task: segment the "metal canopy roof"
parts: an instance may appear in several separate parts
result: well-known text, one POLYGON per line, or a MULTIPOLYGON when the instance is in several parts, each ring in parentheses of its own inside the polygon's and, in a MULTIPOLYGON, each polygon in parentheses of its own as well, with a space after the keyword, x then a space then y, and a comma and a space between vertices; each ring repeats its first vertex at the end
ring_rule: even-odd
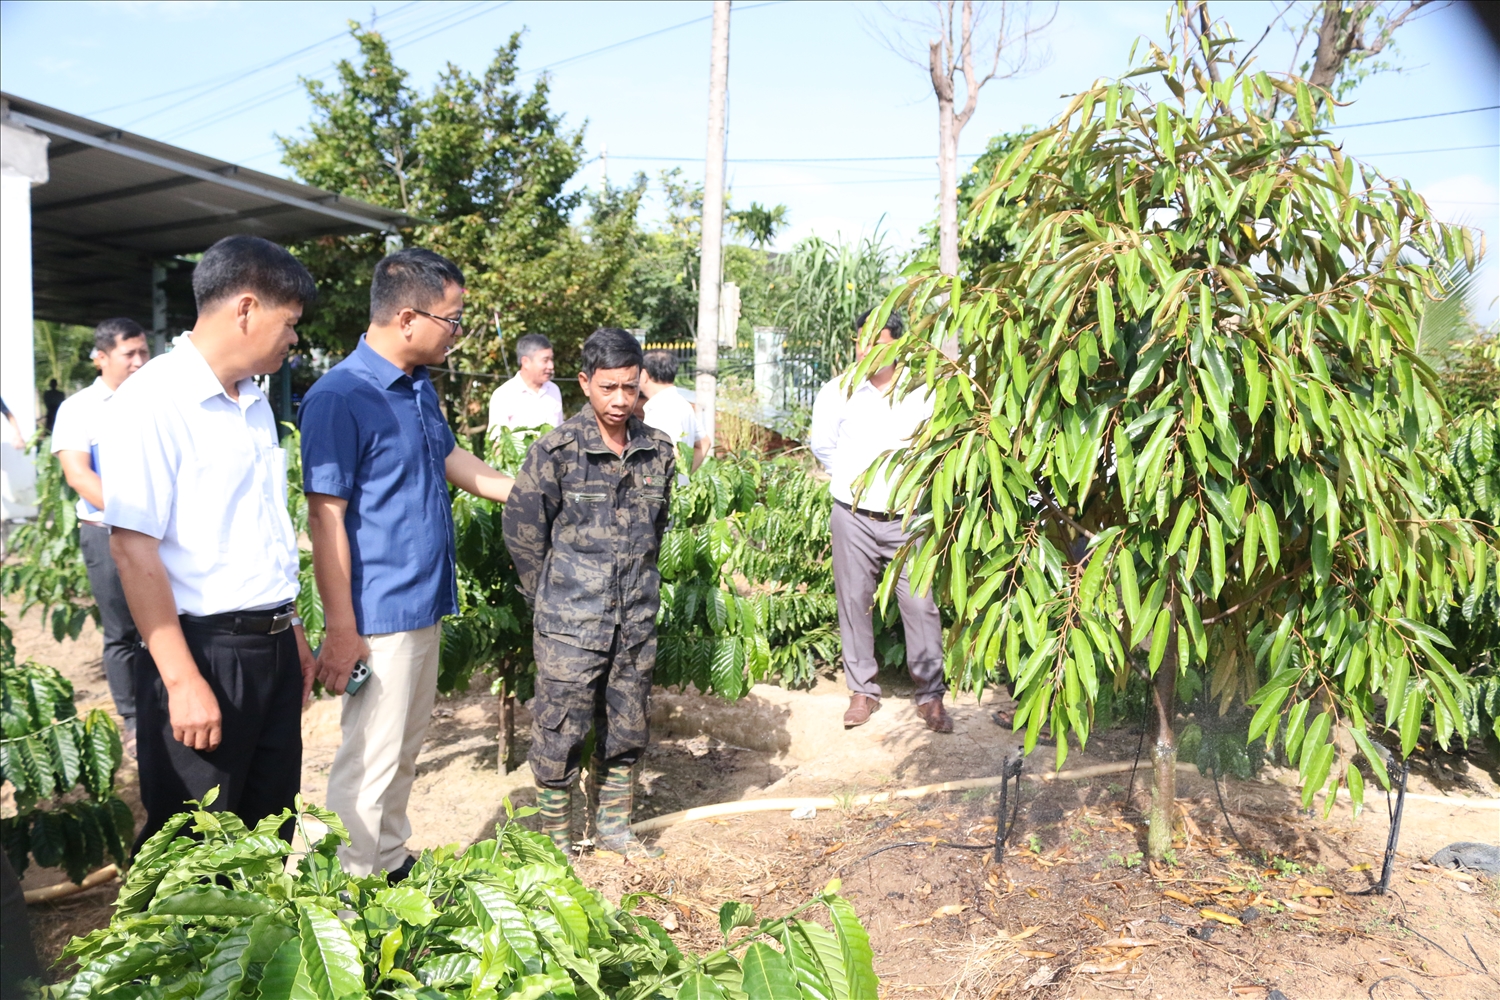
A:
MULTIPOLYGON (((109 315, 127 315, 147 324, 152 314, 152 264, 204 250, 223 236, 246 233, 285 243, 316 236, 392 230, 415 222, 406 215, 181 149, 8 94, 2 94, 7 120, 49 135, 49 182, 32 189, 34 311, 37 318, 90 325, 109 315)), ((190 300, 171 312, 191 317, 190 300)))

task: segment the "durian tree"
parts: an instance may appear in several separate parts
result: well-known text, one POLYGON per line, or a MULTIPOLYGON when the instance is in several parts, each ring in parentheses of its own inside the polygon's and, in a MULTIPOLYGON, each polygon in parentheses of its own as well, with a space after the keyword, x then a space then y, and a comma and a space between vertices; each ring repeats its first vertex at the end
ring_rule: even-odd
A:
POLYGON ((1158 859, 1170 848, 1175 779, 1175 689, 1180 675, 1197 668, 1225 707, 1241 698, 1256 707, 1248 736, 1281 748, 1301 774, 1304 804, 1321 790, 1363 802, 1364 770, 1388 785, 1380 736, 1410 755, 1428 717, 1437 744, 1467 737, 1465 680, 1444 655, 1445 636, 1424 620, 1482 582, 1496 557, 1492 542, 1430 497, 1431 459, 1418 445, 1444 435, 1444 409, 1431 371, 1415 350, 1422 315, 1460 261, 1472 269, 1478 252, 1467 230, 1440 224, 1412 187, 1345 156, 1319 123, 1317 94, 1304 81, 1261 73, 1237 60, 1228 26, 1189 24, 1180 9, 1172 52, 1154 46, 1134 73, 1076 95, 1060 118, 1008 154, 966 218, 965 240, 985 241, 1000 224, 1016 248, 963 280, 917 264, 883 308, 908 308, 922 334, 870 353, 863 368, 895 362, 899 387, 933 393, 936 415, 904 454, 897 497, 915 534, 901 556, 915 583, 952 607, 947 670, 958 686, 1011 685, 1028 753, 1049 724, 1061 765, 1071 740, 1086 744, 1101 686, 1123 687, 1133 670, 1150 675, 1155 727, 1149 855, 1158 859), (954 358, 932 346, 957 341, 954 358))

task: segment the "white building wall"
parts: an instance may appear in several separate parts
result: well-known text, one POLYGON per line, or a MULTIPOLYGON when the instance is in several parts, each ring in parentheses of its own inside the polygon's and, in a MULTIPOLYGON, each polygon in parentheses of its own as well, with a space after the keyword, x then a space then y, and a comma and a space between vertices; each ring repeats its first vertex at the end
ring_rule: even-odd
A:
MULTIPOLYGON (((34 362, 30 188, 48 181, 47 147, 49 139, 29 129, 0 120, 0 392, 28 439, 34 433, 37 421, 34 362)), ((35 477, 28 460, 19 455, 5 454, 4 518, 29 516, 29 488, 35 477)), ((12 448, 7 441, 2 445, 8 453, 12 448)), ((0 434, 0 440, 10 437, 8 433, 0 434)))

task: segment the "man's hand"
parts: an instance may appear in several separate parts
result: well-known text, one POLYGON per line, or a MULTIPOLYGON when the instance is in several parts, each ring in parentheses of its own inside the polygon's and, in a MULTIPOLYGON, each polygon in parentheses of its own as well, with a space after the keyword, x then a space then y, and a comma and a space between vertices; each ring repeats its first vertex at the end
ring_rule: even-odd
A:
POLYGON ((343 694, 356 662, 368 659, 370 652, 368 642, 356 632, 346 630, 330 631, 325 635, 317 665, 317 676, 326 689, 335 694, 343 694))
POLYGON ((211 751, 219 746, 222 736, 222 714, 216 695, 201 673, 182 632, 170 583, 159 555, 159 540, 149 535, 115 526, 110 533, 110 546, 134 622, 146 644, 168 695, 169 716, 175 739, 194 750, 211 751))
POLYGON ((303 704, 305 708, 309 702, 313 685, 317 674, 318 662, 308 644, 304 629, 298 625, 294 630, 298 648, 299 661, 303 680, 303 704))
POLYGON ((191 749, 202 751, 217 750, 222 738, 222 716, 218 701, 210 685, 195 671, 192 676, 183 678, 167 686, 170 719, 174 738, 191 749))

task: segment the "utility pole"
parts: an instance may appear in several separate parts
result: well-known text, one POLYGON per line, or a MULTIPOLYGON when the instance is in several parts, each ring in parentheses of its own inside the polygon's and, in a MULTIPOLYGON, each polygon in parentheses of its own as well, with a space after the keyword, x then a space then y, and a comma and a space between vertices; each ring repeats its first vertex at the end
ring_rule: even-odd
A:
POLYGON ((716 431, 716 396, 720 301, 722 274, 722 237, 724 210, 726 106, 729 37, 730 0, 714 0, 705 183, 701 227, 701 243, 696 358, 696 401, 704 432, 712 442, 716 431))

